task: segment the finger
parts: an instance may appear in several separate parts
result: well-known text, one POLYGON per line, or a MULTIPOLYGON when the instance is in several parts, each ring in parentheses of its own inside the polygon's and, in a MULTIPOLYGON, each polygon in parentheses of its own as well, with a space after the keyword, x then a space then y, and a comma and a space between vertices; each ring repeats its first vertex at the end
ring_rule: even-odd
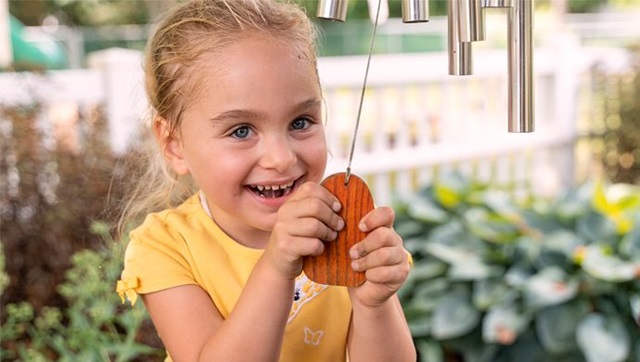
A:
MULTIPOLYGON (((281 211, 285 215, 282 220, 298 219, 291 224, 293 235, 311 237, 325 238, 324 233, 331 231, 334 233, 343 229, 345 224, 344 220, 325 202, 315 197, 307 197, 290 204, 281 211)), ((332 237, 324 240, 331 240, 336 237, 332 237)))
POLYGON ((349 252, 352 259, 356 259, 364 257, 376 250, 386 247, 402 246, 402 240, 392 228, 384 227, 379 227, 371 232, 361 241, 352 246, 349 252))
POLYGON ((388 247, 386 248, 378 249, 363 257, 356 259, 352 259, 351 266, 354 271, 363 272, 374 268, 388 266, 403 265, 410 269, 410 264, 408 256, 409 255, 404 248, 394 248, 388 247))
POLYGON ((365 273, 367 281, 374 283, 385 284, 401 284, 405 281, 408 276, 410 269, 407 263, 404 263, 391 266, 379 267, 368 269, 365 273))
POLYGON ((395 219, 395 213, 393 209, 389 207, 378 207, 370 212, 361 219, 359 226, 360 230, 364 232, 368 232, 377 228, 382 227, 392 227, 395 219))
POLYGON ((309 198, 316 198, 323 201, 327 205, 335 212, 339 212, 342 207, 337 197, 330 192, 322 186, 316 183, 311 182, 307 182, 300 186, 300 187, 291 198, 292 201, 299 200, 303 200, 309 198))
POLYGON ((314 217, 304 217, 296 220, 296 222, 289 225, 288 230, 289 234, 294 237, 319 239, 325 241, 331 241, 337 239, 337 230, 325 224, 325 223, 314 217))

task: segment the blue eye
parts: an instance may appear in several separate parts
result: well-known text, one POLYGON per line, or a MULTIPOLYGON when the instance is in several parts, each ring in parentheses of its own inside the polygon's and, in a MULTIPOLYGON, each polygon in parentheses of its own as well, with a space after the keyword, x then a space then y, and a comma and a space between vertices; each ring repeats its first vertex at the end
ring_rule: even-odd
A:
POLYGON ((231 135, 233 137, 241 139, 247 138, 249 135, 250 131, 249 127, 245 126, 241 126, 234 130, 231 135))
POLYGON ((306 118, 296 118, 291 124, 291 128, 295 130, 302 130, 306 128, 307 128, 310 123, 310 120, 306 118))

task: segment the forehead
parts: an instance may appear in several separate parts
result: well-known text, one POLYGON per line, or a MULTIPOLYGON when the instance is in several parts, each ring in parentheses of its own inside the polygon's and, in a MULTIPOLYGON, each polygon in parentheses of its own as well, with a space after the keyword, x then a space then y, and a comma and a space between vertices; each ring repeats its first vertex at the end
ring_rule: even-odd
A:
POLYGON ((309 87, 319 89, 319 84, 315 62, 299 50, 281 41, 268 37, 247 37, 228 46, 221 52, 212 53, 201 60, 203 64, 201 78, 205 83, 206 89, 210 86, 225 87, 228 91, 241 90, 246 94, 267 90, 277 91, 279 86, 285 86, 307 92, 309 87))
POLYGON ((315 60, 289 44, 269 36, 247 36, 220 49, 204 54, 199 60, 197 70, 193 75, 198 85, 192 97, 188 95, 194 107, 209 107, 210 112, 222 112, 228 109, 255 109, 284 110, 294 104, 298 104, 309 99, 321 99, 320 86, 317 74, 315 60))

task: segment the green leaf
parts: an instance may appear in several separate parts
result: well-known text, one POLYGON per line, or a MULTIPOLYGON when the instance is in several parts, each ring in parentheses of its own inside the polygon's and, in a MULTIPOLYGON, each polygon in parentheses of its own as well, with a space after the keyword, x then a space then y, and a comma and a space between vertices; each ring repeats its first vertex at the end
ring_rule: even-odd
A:
POLYGON ((579 248, 583 245, 584 241, 575 234, 568 231, 555 231, 540 239, 540 253, 536 262, 536 266, 540 268, 551 266, 555 266, 563 268, 572 265, 574 262, 574 255, 579 248))
POLYGON ((434 228, 428 236, 425 246, 432 243, 436 243, 461 246, 465 246, 469 248, 473 248, 484 244, 484 242, 467 231, 460 220, 453 220, 434 228))
POLYGON ((504 280, 507 285, 513 288, 518 289, 524 289, 526 286, 529 279, 533 274, 532 270, 528 267, 522 263, 518 263, 511 266, 504 276, 504 280))
POLYGON ((429 259, 425 259, 421 260, 417 263, 414 266, 410 271, 409 278, 414 279, 417 281, 421 281, 430 280, 437 277, 444 275, 447 269, 447 265, 443 262, 439 260, 430 257, 429 259))
POLYGON ((430 243, 425 246, 425 250, 430 254, 443 261, 453 265, 458 264, 467 264, 472 263, 481 264, 480 255, 464 245, 449 245, 441 243, 430 243))
POLYGON ((576 224, 576 231, 580 237, 593 243, 608 240, 617 240, 618 236, 617 234, 616 225, 608 218, 600 214, 593 211, 590 211, 583 217, 578 220, 576 224))
POLYGON ((633 319, 638 326, 640 326, 640 291, 631 296, 629 301, 633 319))
POLYGON ((405 248, 414 258, 414 262, 417 262, 416 258, 420 253, 421 255, 423 250, 426 242, 424 236, 408 238, 404 236, 405 234, 398 233, 404 240, 403 244, 405 248))
POLYGON ((557 216, 564 221, 572 221, 583 217, 590 208, 592 195, 594 186, 589 181, 577 187, 569 190, 563 196, 559 198, 558 202, 555 208, 557 216))
POLYGON ((513 204, 513 197, 506 192, 498 190, 487 190, 483 196, 484 205, 490 209, 494 212, 498 214, 505 215, 515 215, 519 213, 519 208, 513 204))
POLYGON ((467 224, 470 231, 475 235, 484 240, 496 243, 504 243, 512 241, 518 234, 518 231, 511 220, 507 220, 489 212, 482 208, 477 207, 469 209, 465 212, 463 217, 467 224))
POLYGON ((469 260, 469 262, 464 262, 452 264, 448 274, 449 278, 453 281, 467 281, 480 280, 503 274, 503 269, 499 267, 493 267, 479 260, 469 260))
POLYGON ((588 362, 611 362, 624 361, 629 355, 631 348, 631 344, 630 337, 623 323, 619 318, 612 316, 607 316, 597 313, 593 313, 585 317, 579 324, 576 333, 578 344, 588 362))
POLYGON ((640 260, 640 217, 636 216, 634 222, 635 226, 630 232, 623 236, 619 247, 620 255, 630 259, 640 260))
POLYGON ((420 362, 444 362, 445 360, 444 353, 439 343, 435 341, 428 339, 421 339, 416 342, 416 347, 419 352, 420 356, 420 362))
POLYGON ((525 300, 528 306, 534 308, 538 308, 562 303, 574 297, 578 294, 578 284, 576 280, 572 280, 563 270, 555 267, 548 267, 529 278, 525 287, 525 300))
POLYGON ((449 218, 448 213, 441 208, 433 201, 425 197, 419 197, 410 202, 407 207, 407 215, 423 223, 440 224, 446 222, 449 218))
POLYGON ((478 325, 481 317, 480 312, 474 308, 470 300, 470 293, 464 289, 458 288, 445 295, 439 302, 434 311, 432 322, 432 335, 436 338, 442 340, 458 337, 470 332, 478 325))
POLYGON ((509 287, 503 282, 503 278, 493 277, 495 278, 489 278, 476 281, 473 285, 473 303, 479 310, 483 311, 488 309, 493 305, 500 304, 515 299, 517 292, 509 287))
POLYGON ((504 345, 509 345, 515 342, 517 338, 528 326, 531 319, 519 312, 515 305, 497 305, 489 309, 487 314, 484 319, 482 329, 484 342, 489 343, 496 343, 504 345))
POLYGON ((596 186, 593 198, 593 205, 594 209, 607 216, 616 224, 617 231, 621 233, 627 233, 633 226, 631 220, 625 215, 625 211, 631 208, 637 207, 640 201, 637 188, 630 185, 626 185, 620 184, 611 186, 607 189, 600 183, 596 186))
POLYGON ((397 218, 394 225, 395 231, 405 239, 415 237, 419 237, 424 234, 425 226, 421 221, 409 219, 403 219, 397 218))
POLYGON ((408 319, 408 325, 412 335, 414 338, 418 338, 430 336, 432 332, 432 316, 428 315, 424 315, 408 319))
POLYGON ((640 268, 640 262, 624 261, 617 257, 607 254, 604 247, 600 245, 591 245, 586 248, 582 264, 582 268, 590 275, 598 279, 611 282, 625 282, 635 279, 640 268))
POLYGON ((577 344, 575 332, 578 325, 581 320, 589 311, 589 307, 584 300, 580 300, 547 307, 540 310, 535 319, 536 332, 541 344, 546 351, 552 354, 565 354, 577 349, 577 344))
POLYGON ((444 207, 448 209, 452 209, 456 207, 461 201, 461 195, 454 189, 442 183, 440 183, 434 186, 434 194, 436 198, 444 207))

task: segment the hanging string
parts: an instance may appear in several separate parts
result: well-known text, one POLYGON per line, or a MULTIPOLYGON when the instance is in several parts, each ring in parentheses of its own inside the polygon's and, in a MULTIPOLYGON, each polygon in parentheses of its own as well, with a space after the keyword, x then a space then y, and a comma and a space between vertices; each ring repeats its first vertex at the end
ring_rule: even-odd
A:
POLYGON ((378 4, 371 39, 364 77, 358 109, 350 150, 346 172, 345 180, 345 184, 348 184, 351 173, 351 167, 353 159, 359 126, 363 105, 364 98, 366 90, 367 82, 371 60, 379 19, 382 0, 378 0, 378 4))

